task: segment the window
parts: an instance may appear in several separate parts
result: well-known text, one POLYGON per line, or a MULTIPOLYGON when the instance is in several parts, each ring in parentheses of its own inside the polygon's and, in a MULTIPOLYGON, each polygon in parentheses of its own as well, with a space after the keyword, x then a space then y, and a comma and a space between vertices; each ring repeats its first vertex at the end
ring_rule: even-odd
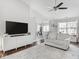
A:
POLYGON ((58 31, 62 33, 66 33, 67 32, 66 27, 66 23, 59 23, 58 26, 58 31))
POLYGON ((43 25, 43 30, 44 32, 48 32, 49 30, 49 25, 45 25, 44 27, 43 25))
POLYGON ((77 21, 73 21, 75 22, 68 22, 67 26, 68 28, 68 33, 71 35, 76 35, 77 33, 77 21))
POLYGON ((77 21, 72 21, 74 22, 66 22, 58 23, 58 32, 59 32, 71 35, 76 35, 77 33, 77 21))
MULTIPOLYGON (((44 32, 48 32, 49 30, 49 25, 43 25, 42 28, 43 33, 44 32)), ((41 25, 37 25, 37 30, 39 33, 41 25)))
POLYGON ((37 32, 41 31, 40 30, 41 25, 37 25, 37 32))

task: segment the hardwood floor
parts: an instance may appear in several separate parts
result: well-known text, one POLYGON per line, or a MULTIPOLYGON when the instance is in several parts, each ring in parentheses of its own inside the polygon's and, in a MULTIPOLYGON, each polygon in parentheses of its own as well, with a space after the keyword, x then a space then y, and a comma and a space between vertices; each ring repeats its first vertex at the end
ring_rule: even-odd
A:
POLYGON ((35 42, 34 44, 35 46, 31 48, 27 49, 25 49, 17 53, 10 55, 6 55, 8 56, 3 58, 6 59, 12 59, 10 58, 15 59, 19 58, 18 59, 20 58, 21 59, 79 59, 79 47, 77 45, 71 44, 70 43, 70 47, 68 51, 66 51, 59 49, 53 47, 47 46, 43 43, 38 45, 35 45, 35 42), (18 58, 18 56, 19 56, 19 57, 18 58), (20 57, 21 56, 23 57, 20 57))
POLYGON ((70 47, 68 51, 66 51, 52 47, 48 46, 45 46, 41 45, 43 46, 39 45, 36 50, 37 55, 36 53, 36 59, 79 59, 79 47, 76 46, 72 44, 70 44, 70 47))

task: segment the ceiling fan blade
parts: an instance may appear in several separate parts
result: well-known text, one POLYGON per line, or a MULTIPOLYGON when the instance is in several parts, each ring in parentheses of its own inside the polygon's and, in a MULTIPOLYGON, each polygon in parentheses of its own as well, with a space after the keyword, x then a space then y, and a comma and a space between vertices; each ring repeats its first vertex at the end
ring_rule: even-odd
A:
POLYGON ((62 1, 61 3, 56 6, 55 8, 56 8, 60 7, 63 3, 62 1))
POLYGON ((67 9, 67 7, 59 7, 61 8, 57 8, 60 9, 67 9))

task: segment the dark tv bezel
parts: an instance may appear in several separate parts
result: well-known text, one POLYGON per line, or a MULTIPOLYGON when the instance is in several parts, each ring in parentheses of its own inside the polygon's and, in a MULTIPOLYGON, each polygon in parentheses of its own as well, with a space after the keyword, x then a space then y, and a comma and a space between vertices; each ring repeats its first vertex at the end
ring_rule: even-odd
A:
MULTIPOLYGON (((25 32, 21 33, 8 33, 7 30, 7 25, 4 26, 6 27, 5 30, 6 28, 5 32, 6 34, 11 35, 23 35, 28 33, 28 29, 27 29, 27 32, 23 33, 25 32)), ((27 24, 27 28, 28 28, 28 24, 29 23, 18 22, 12 21, 6 21, 6 25, 7 23, 8 22, 12 22, 16 23, 27 24)))

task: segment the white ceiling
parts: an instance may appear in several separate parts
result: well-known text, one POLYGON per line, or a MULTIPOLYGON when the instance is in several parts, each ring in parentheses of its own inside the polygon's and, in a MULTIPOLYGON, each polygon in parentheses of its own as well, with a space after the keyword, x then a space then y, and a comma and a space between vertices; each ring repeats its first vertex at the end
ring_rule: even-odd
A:
POLYGON ((61 5, 69 8, 66 10, 61 10, 53 11, 49 12, 49 11, 55 4, 55 0, 22 0, 26 2, 24 3, 28 3, 32 9, 33 9, 37 11, 48 19, 58 18, 71 17, 75 17, 79 16, 79 0, 57 0, 57 4, 61 2, 65 2, 63 3, 65 4, 61 5))

